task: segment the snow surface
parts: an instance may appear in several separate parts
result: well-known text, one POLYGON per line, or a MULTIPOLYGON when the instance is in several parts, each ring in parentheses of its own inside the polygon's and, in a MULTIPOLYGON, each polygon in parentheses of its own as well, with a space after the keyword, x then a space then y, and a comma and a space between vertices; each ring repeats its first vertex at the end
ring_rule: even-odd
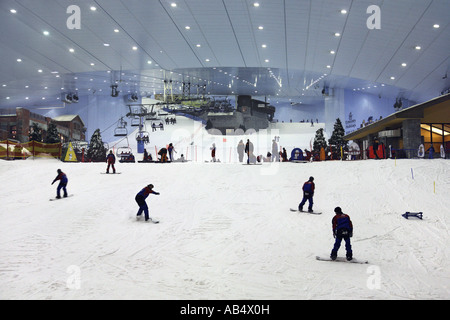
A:
MULTIPOLYGON (((249 166, 234 162, 208 163, 204 161, 166 164, 116 163, 118 175, 99 174, 106 169, 106 163, 63 163, 57 160, 39 159, 20 161, 0 161, 1 190, 0 195, 0 299, 119 299, 198 300, 261 299, 265 300, 338 299, 450 299, 449 227, 450 213, 450 161, 441 159, 403 160, 334 161, 306 163, 265 163, 259 166, 249 166), (334 240, 330 229, 335 206, 340 206, 352 219, 354 226, 352 242, 354 257, 370 261, 369 265, 316 261, 315 255, 329 256, 334 240), (135 194, 151 182, 161 194, 147 197, 151 217, 161 221, 158 225, 135 220, 138 207, 134 200, 135 194), (310 175, 315 177, 316 189, 314 210, 324 212, 320 215, 290 212, 301 200, 301 187, 310 175), (57 184, 51 185, 58 167, 67 173, 70 198, 52 202, 57 184), (406 212, 423 212, 423 220, 401 217, 406 212)), ((344 257, 345 251, 342 245, 339 255, 344 257)))

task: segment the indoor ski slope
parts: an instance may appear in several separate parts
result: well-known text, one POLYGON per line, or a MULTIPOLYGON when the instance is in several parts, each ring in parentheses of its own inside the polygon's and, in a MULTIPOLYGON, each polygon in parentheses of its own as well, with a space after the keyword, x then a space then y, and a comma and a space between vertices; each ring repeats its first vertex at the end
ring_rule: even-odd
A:
MULTIPOLYGON (((335 161, 299 164, 289 163, 265 163, 259 166, 249 166, 238 163, 214 163, 196 162, 161 164, 115 164, 120 175, 100 174, 106 170, 106 163, 63 163, 58 160, 0 161, 1 190, 0 195, 0 299, 295 299, 450 299, 449 223, 450 217, 450 160, 375 160, 347 162, 335 161), (369 265, 316 261, 315 255, 329 256, 334 240, 330 228, 335 206, 340 206, 352 219, 354 226, 353 247, 354 257, 369 260, 369 265), (150 195, 147 200, 151 216, 160 221, 158 225, 134 220, 138 207, 134 200, 134 195, 149 183, 153 183, 160 196, 150 195), (290 212, 301 200, 301 186, 311 176, 315 177, 316 189, 314 209, 323 212, 321 216, 290 212), (48 201, 55 196, 56 184, 51 185, 59 167, 66 173, 69 179, 68 190, 73 197, 56 201, 48 201), (402 218, 406 211, 423 213, 423 220, 402 218)), ((342 246, 339 255, 346 255, 342 246)))

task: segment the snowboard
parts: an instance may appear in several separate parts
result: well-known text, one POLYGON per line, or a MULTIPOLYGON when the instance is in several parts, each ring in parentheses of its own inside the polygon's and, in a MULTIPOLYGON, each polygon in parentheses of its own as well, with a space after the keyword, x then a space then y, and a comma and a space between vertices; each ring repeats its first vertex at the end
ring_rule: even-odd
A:
POLYGON ((321 212, 313 212, 315 211, 311 212, 303 211, 298 211, 300 210, 290 208, 290 211, 293 212, 303 212, 311 214, 320 215, 323 213, 321 212))
POLYGON ((71 197, 74 195, 72 194, 71 194, 66 197, 56 198, 52 198, 48 199, 51 201, 60 200, 70 197, 71 197))
POLYGON ((342 257, 337 257, 336 260, 332 260, 331 258, 327 257, 326 258, 324 257, 316 256, 316 259, 320 261, 340 262, 354 263, 361 264, 366 264, 370 263, 366 260, 358 260, 354 258, 352 260, 348 261, 346 258, 342 257))
MULTIPOLYGON (((146 221, 144 219, 143 223, 144 222, 150 223, 157 224, 160 222, 157 220, 153 220, 151 217, 150 219, 146 221)), ((140 221, 142 217, 143 216, 136 216, 136 221, 140 221)))

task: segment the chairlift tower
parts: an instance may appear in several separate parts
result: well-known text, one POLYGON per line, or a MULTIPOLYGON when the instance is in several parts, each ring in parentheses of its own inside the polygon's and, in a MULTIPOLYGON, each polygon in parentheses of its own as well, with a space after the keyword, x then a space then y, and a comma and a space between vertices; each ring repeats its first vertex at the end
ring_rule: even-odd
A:
POLYGON ((170 96, 170 102, 173 102, 173 84, 172 80, 164 80, 164 102, 169 102, 168 100, 168 96, 170 96))

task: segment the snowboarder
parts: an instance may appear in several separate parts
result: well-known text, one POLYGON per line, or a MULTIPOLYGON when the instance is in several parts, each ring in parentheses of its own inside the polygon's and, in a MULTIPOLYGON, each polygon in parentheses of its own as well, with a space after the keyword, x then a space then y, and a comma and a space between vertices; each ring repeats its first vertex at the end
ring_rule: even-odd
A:
POLYGON ((68 181, 68 179, 65 173, 63 173, 61 169, 58 169, 57 172, 58 174, 51 184, 53 185, 57 180, 60 180, 60 182, 57 188, 57 194, 56 198, 59 199, 61 198, 60 194, 60 190, 63 189, 64 193, 64 195, 62 196, 66 197, 68 196, 66 188, 68 181))
POLYGON ((153 187, 155 187, 151 184, 150 184, 145 187, 139 192, 136 194, 135 199, 138 205, 139 205, 139 209, 136 217, 138 221, 139 220, 141 216, 142 212, 144 212, 145 217, 145 221, 151 220, 150 216, 149 218, 149 214, 148 207, 146 201, 145 201, 149 194, 153 193, 151 194, 159 195, 160 193, 153 191, 153 187))
POLYGON ((211 152, 212 162, 216 162, 216 148, 215 143, 213 143, 211 149, 210 147, 211 152))
POLYGON ((335 215, 332 220, 332 225, 333 235, 336 240, 330 256, 331 260, 336 260, 338 251, 340 247, 343 238, 345 240, 346 256, 347 260, 350 261, 352 260, 352 251, 350 239, 353 234, 353 226, 350 217, 346 214, 343 213, 340 207, 337 207, 334 209, 335 215))
POLYGON ((314 177, 311 176, 308 181, 305 182, 302 188, 303 192, 303 198, 301 202, 298 207, 299 211, 303 211, 303 207, 307 200, 309 203, 308 208, 308 212, 313 212, 313 199, 315 187, 314 181, 314 177))
POLYGON ((108 164, 106 172, 108 175, 110 166, 112 167, 113 171, 113 173, 116 173, 115 166, 114 168, 115 160, 116 160, 115 155, 114 155, 112 150, 110 150, 110 152, 107 157, 106 159, 108 164))
MULTIPOLYGON (((250 160, 251 156, 253 159, 253 154, 254 148, 253 144, 248 138, 247 141, 245 148, 245 153, 248 155, 247 164, 250 164, 250 160)), ((252 162, 253 164, 253 161, 252 162)))
POLYGON ((174 161, 173 156, 173 152, 177 153, 174 148, 173 144, 171 143, 170 143, 167 150, 168 150, 169 156, 171 162, 174 161))
POLYGON ((160 162, 164 162, 163 163, 168 161, 167 156, 167 149, 165 148, 161 148, 159 152, 158 151, 158 155, 162 156, 161 157, 160 162))

